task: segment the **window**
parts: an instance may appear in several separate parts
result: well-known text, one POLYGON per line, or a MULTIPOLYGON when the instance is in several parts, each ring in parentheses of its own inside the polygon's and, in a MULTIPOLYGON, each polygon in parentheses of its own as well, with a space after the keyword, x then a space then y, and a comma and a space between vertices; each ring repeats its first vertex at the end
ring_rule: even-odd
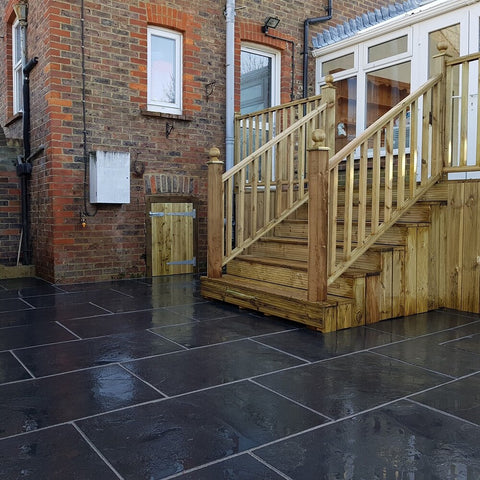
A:
POLYGON ((240 88, 241 92, 240 96, 241 112, 243 114, 265 109, 275 105, 279 103, 279 60, 277 54, 253 48, 243 47, 241 51, 241 67, 240 88))
POLYGON ((12 26, 12 58, 13 66, 12 64, 13 80, 13 113, 15 114, 23 111, 23 101, 22 88, 23 84, 22 61, 21 29, 18 19, 12 26))
POLYGON ((324 80, 327 74, 333 75, 337 89, 336 130, 336 138, 335 147, 338 151, 377 119, 406 97, 411 92, 411 29, 390 33, 381 39, 376 39, 355 45, 323 57, 317 66, 317 73, 324 80))
POLYGON ((148 30, 148 98, 147 102, 149 110, 173 114, 182 114, 182 35, 176 32, 154 27, 149 27, 148 30))

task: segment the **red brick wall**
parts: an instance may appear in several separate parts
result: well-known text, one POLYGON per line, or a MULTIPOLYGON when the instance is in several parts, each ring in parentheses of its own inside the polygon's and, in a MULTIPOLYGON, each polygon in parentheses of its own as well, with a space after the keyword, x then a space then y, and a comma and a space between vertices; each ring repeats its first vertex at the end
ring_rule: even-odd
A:
POLYGON ((20 188, 19 179, 16 174, 14 163, 18 154, 22 151, 18 142, 7 142, 2 130, 0 127, 0 265, 9 266, 16 265, 18 248, 20 240, 21 226, 21 211, 20 188))
MULTIPOLYGON (((32 150, 45 144, 45 152, 34 160, 31 182, 31 212, 34 261, 39 275, 58 283, 107 279, 121 276, 144 275, 146 271, 146 200, 149 195, 167 194, 192 195, 198 200, 199 210, 198 252, 201 269, 205 267, 206 237, 206 164, 210 147, 217 145, 224 155, 225 105, 225 3, 212 0, 143 1, 139 0, 85 0, 85 61, 87 149, 129 152, 132 164, 130 204, 87 206, 87 227, 81 228, 80 213, 84 211, 84 172, 82 106, 82 86, 80 1, 54 0, 29 0, 29 57, 38 56, 39 62, 31 74, 32 100, 32 150), (184 37, 184 115, 180 118, 146 114, 146 32, 149 24, 180 30, 184 37), (207 99, 204 86, 216 81, 214 93, 207 99), (171 135, 165 138, 166 122, 175 125, 171 135), (133 170, 134 162, 145 169, 137 176, 133 170)), ((273 14, 282 20, 273 34, 295 43, 295 98, 302 95, 303 25, 305 18, 322 16, 326 13, 321 1, 293 2, 289 0, 266 2, 244 0, 236 14, 236 64, 238 72, 241 41, 260 43, 278 49, 282 55, 282 101, 290 100, 291 78, 291 46, 289 42, 268 38, 260 32, 265 18, 273 14)), ((360 0, 354 2, 334 0, 331 24, 342 23, 350 13, 354 16, 389 2, 360 0)), ((5 100, 11 87, 7 75, 0 79, 0 124, 5 125, 9 115, 5 100)), ((21 137, 21 122, 15 121, 4 128, 8 138, 21 137)), ((6 21, 10 20, 12 0, 0 0, 0 12, 6 21)), ((0 55, 0 68, 8 75, 8 39, 0 55)), ((311 35, 329 25, 321 24, 310 27, 311 35)), ((313 91, 314 76, 311 72, 309 79, 313 91)))

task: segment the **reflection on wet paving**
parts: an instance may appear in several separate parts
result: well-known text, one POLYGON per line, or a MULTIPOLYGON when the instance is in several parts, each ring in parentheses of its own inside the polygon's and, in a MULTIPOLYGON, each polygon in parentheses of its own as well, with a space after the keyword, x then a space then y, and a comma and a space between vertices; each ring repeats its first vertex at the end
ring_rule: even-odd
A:
POLYGON ((442 310, 324 335, 285 321, 216 302, 206 301, 199 296, 199 278, 191 275, 173 276, 72 285, 53 285, 37 278, 0 280, 0 480, 20 478, 49 479, 144 479, 181 478, 187 480, 289 480, 337 479, 479 480, 480 468, 480 315, 442 310))

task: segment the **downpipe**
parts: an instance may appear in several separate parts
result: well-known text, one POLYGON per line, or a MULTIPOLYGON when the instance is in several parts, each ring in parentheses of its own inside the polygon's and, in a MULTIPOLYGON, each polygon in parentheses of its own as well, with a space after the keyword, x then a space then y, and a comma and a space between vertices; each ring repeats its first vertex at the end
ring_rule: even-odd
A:
POLYGON ((23 86, 22 90, 23 98, 23 113, 22 117, 23 137, 23 155, 17 158, 16 173, 20 179, 21 199, 21 213, 22 235, 21 239, 22 243, 23 259, 24 265, 31 264, 30 240, 29 204, 28 199, 28 181, 32 171, 31 138, 30 134, 31 124, 30 89, 30 74, 33 69, 38 63, 38 57, 33 57, 23 68, 23 86))

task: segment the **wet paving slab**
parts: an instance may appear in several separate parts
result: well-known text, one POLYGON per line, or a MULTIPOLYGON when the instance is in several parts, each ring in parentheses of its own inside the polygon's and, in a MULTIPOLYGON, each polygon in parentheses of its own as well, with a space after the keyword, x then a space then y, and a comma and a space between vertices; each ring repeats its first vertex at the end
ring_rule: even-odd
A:
POLYGON ((200 298, 198 276, 181 276, 131 279, 72 285, 52 285, 38 278, 0 281, 0 346, 0 479, 32 478, 49 480, 86 479, 280 480, 344 479, 353 480, 479 480, 480 315, 444 309, 329 334, 310 331, 297 324, 200 298))
POLYGON ((469 377, 463 378, 421 394, 412 396, 411 399, 431 407, 439 411, 447 412, 457 417, 467 420, 480 426, 480 374, 476 374, 469 377))
POLYGON ((21 310, 31 309, 33 307, 21 299, 17 298, 9 298, 5 299, 0 299, 0 315, 9 312, 13 312, 21 310))
POLYGON ((156 328, 162 326, 167 326, 180 325, 193 322, 192 320, 164 309, 146 310, 142 310, 144 304, 140 304, 138 311, 124 313, 103 315, 95 317, 80 319, 66 320, 61 323, 80 337, 85 338, 116 334, 156 328))
POLYGON ((249 480, 281 480, 286 478, 278 473, 249 454, 242 454, 242 455, 201 468, 191 471, 181 476, 181 480, 201 480, 224 479, 249 480))
POLYGON ((471 340, 480 332, 480 322, 477 321, 469 324, 424 336, 403 341, 375 349, 372 351, 403 361, 456 378, 474 373, 480 370, 480 343, 471 340), (456 347, 461 347, 463 341, 466 345, 470 345, 470 349, 456 347))
POLYGON ((192 304, 175 306, 168 308, 171 311, 199 321, 206 320, 211 320, 233 316, 237 316, 241 311, 238 307, 217 302, 196 302, 192 304))
POLYGON ((326 426, 254 451, 256 455, 269 464, 280 470, 293 479, 389 479, 441 480, 456 479, 473 480, 480 477, 480 428, 407 401, 400 401, 391 405, 326 426))
POLYGON ((79 338, 55 322, 45 322, 40 324, 15 326, 0 329, 0 351, 45 344, 63 342, 79 338))
POLYGON ((76 422, 79 427, 96 446, 124 479, 152 478, 159 479, 220 459, 239 453, 290 434, 314 427, 325 422, 325 418, 250 382, 242 382, 233 384, 104 415, 76 422))
POLYGON ((87 479, 118 480, 118 476, 114 472, 98 455, 90 446, 73 425, 61 425, 55 427, 9 438, 0 441, 0 480, 8 480, 28 478, 38 480, 69 479, 87 479))
POLYGON ((35 377, 39 377, 86 368, 105 365, 113 363, 124 362, 138 358, 149 357, 182 350, 181 347, 159 336, 147 331, 136 331, 131 333, 101 337, 29 348, 14 351, 15 355, 35 377))
POLYGON ((480 315, 466 313, 447 310, 436 310, 406 317, 387 320, 368 326, 371 328, 393 334, 408 338, 416 337, 433 333, 438 332, 480 320, 480 315))
POLYGON ((366 410, 447 382, 450 378, 434 373, 391 359, 367 352, 339 357, 326 361, 298 367, 287 371, 266 375, 256 379, 258 383, 284 395, 333 419, 338 419, 366 410))
POLYGON ((0 389, 0 437, 6 437, 47 427, 136 404, 151 401, 162 397, 162 395, 139 380, 118 365, 114 365, 85 370, 66 374, 2 385, 0 389))
POLYGON ((38 308, 31 308, 27 310, 23 310, 18 312, 9 312, 0 314, 0 328, 4 327, 34 324, 42 322, 48 322, 63 321, 69 319, 82 318, 107 314, 106 310, 90 303, 72 304, 66 303, 54 306, 38 308))
POLYGON ((389 333, 369 329, 362 327, 358 327, 325 334, 302 328, 299 328, 289 331, 272 335, 266 335, 256 340, 262 343, 307 360, 313 362, 351 353, 366 350, 377 346, 389 344, 393 342, 401 340, 403 337, 389 333))
POLYGON ((14 356, 11 352, 5 351, 0 353, 0 384, 5 383, 14 382, 19 380, 23 380, 27 379, 32 378, 28 372, 22 365, 14 356))
POLYGON ((182 325, 151 329, 155 332, 186 347, 192 348, 250 337, 299 328, 292 323, 265 318, 259 318, 245 313, 244 315, 228 316, 224 318, 200 322, 193 322, 182 325))
POLYGON ((164 355, 122 364, 137 376, 157 388, 167 396, 172 396, 230 382, 241 380, 273 371, 283 370, 304 363, 298 359, 274 350, 247 339, 203 348, 179 352, 171 355, 164 355))

